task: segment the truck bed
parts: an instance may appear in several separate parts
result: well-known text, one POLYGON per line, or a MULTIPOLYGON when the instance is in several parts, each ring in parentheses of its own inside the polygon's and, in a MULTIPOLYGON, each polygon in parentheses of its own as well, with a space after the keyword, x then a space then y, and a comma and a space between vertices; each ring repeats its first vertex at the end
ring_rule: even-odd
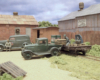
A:
POLYGON ((69 50, 87 50, 91 49, 91 45, 86 46, 88 45, 76 46, 65 46, 65 44, 62 48, 62 50, 68 51, 69 50))

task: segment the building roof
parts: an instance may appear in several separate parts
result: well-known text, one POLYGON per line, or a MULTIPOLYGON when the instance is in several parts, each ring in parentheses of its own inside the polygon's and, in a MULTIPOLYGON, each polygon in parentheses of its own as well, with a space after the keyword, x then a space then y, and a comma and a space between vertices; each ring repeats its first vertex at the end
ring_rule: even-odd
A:
POLYGON ((100 7, 100 4, 94 4, 96 5, 92 5, 89 7, 80 11, 76 11, 71 13, 59 20, 60 21, 66 20, 75 19, 77 17, 89 15, 96 14, 100 13, 100 9, 99 11, 100 7))
POLYGON ((32 29, 40 29, 51 28, 60 28, 58 27, 36 27, 32 29))
POLYGON ((10 15, 0 15, 0 24, 18 24, 31 25, 39 25, 35 18, 33 16, 25 15, 16 15, 18 16, 10 15))

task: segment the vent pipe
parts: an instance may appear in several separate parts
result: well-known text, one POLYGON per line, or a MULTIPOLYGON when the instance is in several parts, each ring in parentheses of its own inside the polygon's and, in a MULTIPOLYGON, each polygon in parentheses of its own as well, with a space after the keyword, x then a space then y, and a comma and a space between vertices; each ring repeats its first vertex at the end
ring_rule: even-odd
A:
POLYGON ((14 17, 15 16, 18 16, 18 12, 13 12, 14 17))
POLYGON ((80 2, 79 5, 80 10, 79 11, 83 10, 84 6, 84 3, 82 2, 80 2))

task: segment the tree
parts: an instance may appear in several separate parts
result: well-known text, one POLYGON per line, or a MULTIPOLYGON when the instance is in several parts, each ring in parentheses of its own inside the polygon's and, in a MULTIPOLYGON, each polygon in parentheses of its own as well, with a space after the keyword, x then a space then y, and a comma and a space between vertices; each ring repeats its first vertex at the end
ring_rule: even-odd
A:
POLYGON ((58 27, 58 25, 57 24, 53 24, 47 21, 44 21, 40 22, 39 20, 38 24, 39 22, 39 27, 58 27))

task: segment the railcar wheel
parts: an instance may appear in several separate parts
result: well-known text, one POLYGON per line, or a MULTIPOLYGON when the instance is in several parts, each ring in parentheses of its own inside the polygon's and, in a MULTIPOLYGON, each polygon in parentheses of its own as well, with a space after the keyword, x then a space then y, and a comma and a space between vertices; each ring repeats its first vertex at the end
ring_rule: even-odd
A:
POLYGON ((32 53, 30 52, 26 52, 22 54, 24 58, 24 59, 28 60, 32 58, 32 53))

